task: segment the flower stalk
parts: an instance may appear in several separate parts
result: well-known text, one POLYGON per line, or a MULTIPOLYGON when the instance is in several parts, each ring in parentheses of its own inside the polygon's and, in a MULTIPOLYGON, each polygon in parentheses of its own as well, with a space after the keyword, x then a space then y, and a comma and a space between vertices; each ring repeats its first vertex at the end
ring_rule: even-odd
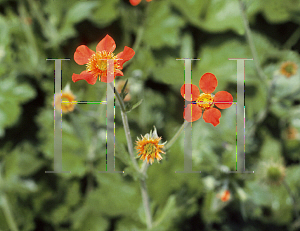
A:
POLYGON ((179 137, 181 133, 184 129, 189 123, 189 122, 185 120, 184 122, 173 137, 172 138, 165 146, 164 150, 166 150, 166 151, 172 147, 172 146, 179 137))
MULTIPOLYGON (((120 106, 123 125, 124 127, 126 139, 127 140, 128 150, 135 169, 139 172, 143 174, 145 177, 148 165, 149 164, 143 165, 141 169, 139 168, 135 158, 134 156, 132 140, 131 138, 127 115, 125 110, 125 106, 123 101, 121 98, 120 94, 116 91, 115 90, 115 94, 120 106)), ((140 186, 142 197, 145 212, 146 218, 147 228, 150 229, 152 228, 152 218, 149 201, 149 197, 145 178, 139 180, 140 182, 140 186)), ((111 81, 110 85, 114 91, 114 87, 112 82, 111 81)))

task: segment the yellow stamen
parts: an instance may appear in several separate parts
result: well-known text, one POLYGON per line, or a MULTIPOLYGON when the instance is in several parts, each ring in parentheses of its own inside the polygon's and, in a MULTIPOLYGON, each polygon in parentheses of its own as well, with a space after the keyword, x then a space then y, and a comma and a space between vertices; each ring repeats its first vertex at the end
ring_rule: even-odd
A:
POLYGON ((197 104, 197 105, 203 109, 207 109, 212 107, 214 103, 214 98, 211 94, 203 93, 197 98, 196 102, 197 104))
POLYGON ((296 64, 294 62, 288 61, 284 63, 281 66, 280 70, 281 74, 282 74, 289 78, 291 76, 296 74, 297 72, 297 68, 298 68, 296 64))
MULTIPOLYGON (((112 52, 108 52, 104 50, 105 51, 99 51, 94 54, 90 57, 89 61, 87 64, 86 70, 87 72, 91 72, 94 76, 96 79, 99 75, 99 80, 100 80, 102 76, 107 76, 107 60, 110 59, 116 60, 117 58, 112 52)), ((118 62, 114 62, 114 70, 120 69, 121 67, 119 63, 118 62)))

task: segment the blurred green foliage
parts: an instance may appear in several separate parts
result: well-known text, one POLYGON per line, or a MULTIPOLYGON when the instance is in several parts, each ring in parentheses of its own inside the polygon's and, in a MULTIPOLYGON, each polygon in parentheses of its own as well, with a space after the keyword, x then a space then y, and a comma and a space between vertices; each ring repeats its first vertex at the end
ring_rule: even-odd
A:
MULTIPOLYGON (((46 58, 70 58, 70 61, 62 61, 62 87, 69 83, 77 101, 100 101, 106 98, 106 84, 98 81, 94 86, 82 81, 72 83, 72 73, 80 73, 85 67, 76 64, 73 57, 76 47, 84 44, 94 51, 99 41, 108 33, 116 42, 116 54, 123 50, 124 46, 132 47, 136 53, 132 60, 125 65, 124 76, 116 80, 116 86, 120 79, 128 79, 130 101, 125 103, 129 108, 142 100, 141 104, 128 113, 129 124, 133 141, 136 137, 146 133, 155 126, 163 141, 170 140, 183 123, 184 100, 180 94, 180 88, 184 82, 184 63, 175 59, 182 58, 198 58, 202 60, 192 62, 192 82, 198 86, 200 78, 206 71, 215 74, 218 80, 216 91, 228 91, 236 98, 236 63, 228 58, 252 58, 253 54, 246 38, 239 0, 154 0, 150 2, 143 1, 137 6, 133 6, 126 0, 108 0, 88 1, 30 0, 18 1, 0 0, 0 230, 37 230, 88 230, 103 231, 146 230, 146 219, 137 174, 130 160, 119 107, 115 111, 115 165, 116 171, 125 171, 125 174, 103 174, 96 171, 106 171, 106 109, 104 105, 94 104, 77 104, 73 112, 63 115, 62 131, 63 141, 63 169, 71 174, 44 174, 53 169, 54 143, 53 134, 53 113, 54 63, 46 58)), ((221 111, 220 123, 216 128, 201 119, 193 123, 193 170, 202 171, 201 175, 174 173, 183 169, 184 132, 167 152, 160 164, 155 163, 149 167, 146 180, 150 198, 154 230, 300 230, 300 180, 300 78, 299 69, 288 79, 281 71, 283 62, 290 61, 300 67, 299 50, 300 0, 243 0, 258 58, 258 63, 267 79, 261 80, 253 61, 247 61, 245 66, 246 144, 246 170, 255 171, 255 174, 226 174, 227 170, 235 170, 236 134, 236 106, 221 111), (285 168, 285 182, 276 186, 265 183, 262 165, 272 160, 277 161, 285 168), (224 203, 218 196, 224 188, 231 192, 231 199, 224 203)))

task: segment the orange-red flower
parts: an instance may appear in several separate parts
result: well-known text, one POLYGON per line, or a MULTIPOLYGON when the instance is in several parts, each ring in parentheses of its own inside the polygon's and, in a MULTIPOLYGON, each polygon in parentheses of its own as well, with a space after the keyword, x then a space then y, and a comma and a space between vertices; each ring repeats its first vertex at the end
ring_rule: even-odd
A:
POLYGON ((123 64, 134 56, 135 52, 130 48, 126 46, 123 51, 116 55, 112 52, 115 50, 116 46, 114 39, 108 35, 103 39, 99 42, 96 48, 96 52, 91 50, 85 45, 78 46, 74 54, 74 59, 77 64, 82 65, 86 64, 86 70, 78 74, 73 74, 72 77, 73 82, 85 79, 89 84, 95 84, 98 77, 101 82, 107 82, 107 60, 112 59, 114 60, 114 76, 123 76, 123 72, 121 71, 123 68, 123 64))
POLYGON ((217 109, 212 107, 215 105, 220 109, 224 109, 228 108, 232 105, 233 99, 232 95, 226 91, 218 91, 215 95, 211 94, 217 86, 218 82, 216 77, 211 73, 205 73, 201 78, 199 82, 200 89, 205 93, 200 93, 199 88, 195 85, 191 83, 191 98, 189 99, 185 97, 185 86, 188 84, 184 84, 181 88, 181 93, 182 97, 189 101, 193 101, 185 109, 183 115, 184 119, 189 122, 193 122, 201 118, 202 111, 204 111, 203 118, 205 122, 210 123, 216 126, 219 124, 219 120, 221 116, 221 112, 217 109), (189 116, 188 110, 191 112, 189 116))
POLYGON ((217 195, 217 197, 221 199, 222 202, 226 202, 226 201, 230 200, 231 194, 229 190, 224 190, 222 193, 217 195))
MULTIPOLYGON (((128 1, 132 4, 131 5, 135 6, 139 4, 140 4, 141 0, 130 0, 128 1)), ((153 1, 151 0, 145 0, 148 2, 153 1)))

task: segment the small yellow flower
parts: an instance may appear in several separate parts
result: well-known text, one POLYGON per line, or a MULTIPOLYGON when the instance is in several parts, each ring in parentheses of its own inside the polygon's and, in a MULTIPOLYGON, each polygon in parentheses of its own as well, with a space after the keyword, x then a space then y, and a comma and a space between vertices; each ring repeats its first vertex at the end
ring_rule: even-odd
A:
POLYGON ((288 61, 286 62, 285 62, 281 65, 280 69, 280 73, 284 75, 288 78, 297 73, 297 68, 298 68, 296 64, 294 62, 288 61))
POLYGON ((161 155, 159 154, 161 153, 166 154, 162 150, 166 142, 162 143, 164 144, 159 144, 161 137, 158 137, 156 128, 154 126, 154 130, 152 133, 152 130, 144 136, 141 135, 142 139, 141 140, 137 137, 138 140, 136 142, 136 148, 138 152, 138 157, 141 156, 140 159, 145 160, 143 161, 147 160, 147 164, 148 163, 152 164, 153 163, 155 158, 156 158, 158 162, 162 159, 163 159, 161 155))
MULTIPOLYGON (((68 103, 66 102, 71 102, 75 100, 76 97, 73 94, 70 89, 70 87, 68 83, 65 88, 62 91, 62 95, 56 95, 55 98, 55 103, 58 104, 61 99, 61 108, 63 113, 73 112, 71 111, 73 111, 75 107, 75 103, 68 103)), ((53 105, 54 107, 54 104, 53 105)))

